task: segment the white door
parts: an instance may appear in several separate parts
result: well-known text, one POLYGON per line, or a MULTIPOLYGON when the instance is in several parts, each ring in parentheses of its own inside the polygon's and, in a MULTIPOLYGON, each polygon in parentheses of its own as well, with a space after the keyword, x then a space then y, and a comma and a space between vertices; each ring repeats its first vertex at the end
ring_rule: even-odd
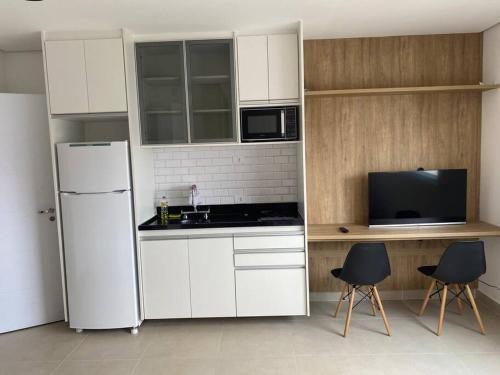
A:
POLYGON ((61 194, 61 204, 64 239, 66 279, 70 328, 101 329, 134 327, 138 326, 138 292, 132 214, 131 191, 122 192, 97 194, 61 194))
POLYGON ((122 39, 107 39, 85 40, 85 57, 87 77, 89 112, 93 113, 106 112, 127 112, 127 107, 125 78, 123 48, 122 39))
POLYGON ((190 271, 192 318, 215 317, 236 317, 235 285, 234 276, 233 243, 233 238, 211 238, 189 239, 189 259, 190 271))
POLYGON ((63 41, 45 41, 45 52, 49 97, 51 112, 53 114, 87 113, 89 110, 88 106, 87 83, 85 63, 84 40, 67 40, 63 41))
POLYGON ((237 38, 238 64, 238 79, 239 101, 249 101, 268 100, 268 66, 267 35, 261 35, 259 36, 242 36, 237 38))
POLYGON ((299 96, 298 41, 296 34, 284 34, 280 35, 268 35, 268 54, 269 76, 269 100, 299 99, 299 96))
POLYGON ((44 95, 0 94, 0 225, 2 229, 0 237, 0 333, 24 328, 64 319, 62 291, 56 222, 49 219, 55 214, 41 214, 37 211, 55 208, 49 136, 49 127, 47 123, 46 101, 44 95))
POLYGON ((174 239, 170 240, 163 240, 141 241, 141 268, 144 314, 146 319, 185 318, 191 317, 190 289, 189 272, 188 243, 188 239, 174 239))

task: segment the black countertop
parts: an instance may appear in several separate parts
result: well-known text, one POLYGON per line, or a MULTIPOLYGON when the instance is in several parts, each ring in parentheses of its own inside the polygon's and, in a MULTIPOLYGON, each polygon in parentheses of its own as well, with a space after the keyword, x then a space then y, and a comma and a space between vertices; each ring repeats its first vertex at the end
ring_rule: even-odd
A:
MULTIPOLYGON (((139 225, 138 230, 162 230, 181 229, 204 228, 242 227, 265 226, 281 226, 304 225, 304 221, 298 212, 297 203, 267 203, 265 204, 246 204, 198 206, 198 211, 204 211, 210 209, 208 220, 203 219, 201 214, 199 219, 191 220, 171 220, 166 224, 160 223, 157 215, 139 225)), ((169 214, 180 214, 181 211, 192 211, 193 206, 169 206, 169 214)))

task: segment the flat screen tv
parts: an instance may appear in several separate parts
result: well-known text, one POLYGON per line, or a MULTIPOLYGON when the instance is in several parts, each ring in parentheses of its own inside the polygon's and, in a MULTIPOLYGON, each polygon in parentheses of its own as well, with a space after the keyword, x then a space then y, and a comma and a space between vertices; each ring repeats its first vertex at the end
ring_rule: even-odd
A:
POLYGON ((444 169, 442 170, 424 170, 400 172, 373 172, 368 174, 369 196, 369 226, 397 226, 420 225, 461 224, 466 222, 467 169, 444 169))

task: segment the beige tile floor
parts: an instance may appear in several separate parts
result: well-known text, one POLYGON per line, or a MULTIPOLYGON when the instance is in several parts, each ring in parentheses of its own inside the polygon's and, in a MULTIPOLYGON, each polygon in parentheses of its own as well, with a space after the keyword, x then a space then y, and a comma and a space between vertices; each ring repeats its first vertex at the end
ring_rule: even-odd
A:
POLYGON ((141 328, 139 335, 133 336, 125 330, 105 331, 88 331, 78 334, 61 322, 0 335, 0 375, 88 374, 92 375, 117 374, 204 374, 274 374, 427 374, 500 374, 500 310, 484 304, 479 305, 488 334, 480 336, 471 310, 459 315, 454 304, 448 308, 442 336, 438 337, 433 333, 436 329, 438 310, 436 302, 431 304, 424 317, 418 318, 415 313, 420 305, 420 301, 385 301, 385 308, 394 333, 392 337, 386 337, 382 320, 369 314, 369 305, 361 304, 354 314, 349 338, 342 338, 345 311, 337 320, 331 317, 335 303, 311 303, 311 318, 267 318, 146 321, 141 328))

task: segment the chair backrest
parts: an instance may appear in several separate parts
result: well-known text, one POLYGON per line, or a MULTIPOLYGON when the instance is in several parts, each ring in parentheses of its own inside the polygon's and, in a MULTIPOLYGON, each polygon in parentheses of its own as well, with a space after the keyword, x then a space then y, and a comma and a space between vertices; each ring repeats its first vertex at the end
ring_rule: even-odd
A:
POLYGON ((485 258, 484 245, 483 241, 462 241, 450 244, 443 254, 435 271, 433 277, 441 281, 448 283, 469 283, 476 280, 486 272, 486 262, 485 258))
POLYGON ((390 263, 384 243, 358 243, 353 245, 348 254, 344 263, 341 274, 341 279, 351 284, 358 285, 373 285, 379 283, 391 274, 390 263))

